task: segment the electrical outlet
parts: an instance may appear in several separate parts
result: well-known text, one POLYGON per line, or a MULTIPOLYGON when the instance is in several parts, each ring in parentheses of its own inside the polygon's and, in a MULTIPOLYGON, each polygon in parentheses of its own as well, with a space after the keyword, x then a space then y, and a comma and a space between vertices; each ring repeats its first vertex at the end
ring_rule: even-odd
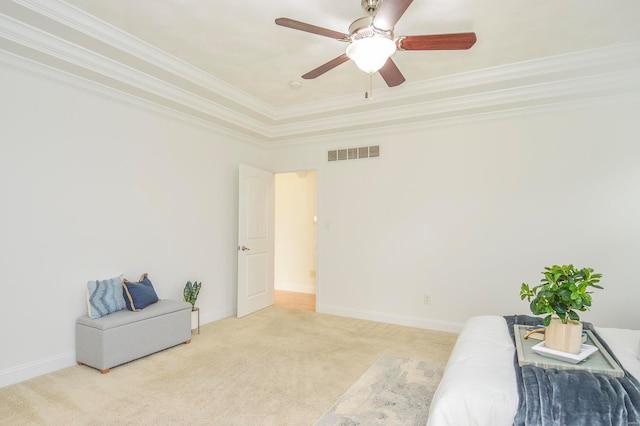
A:
POLYGON ((424 295, 423 299, 423 303, 426 305, 429 305, 431 302, 431 296, 429 295, 424 295))

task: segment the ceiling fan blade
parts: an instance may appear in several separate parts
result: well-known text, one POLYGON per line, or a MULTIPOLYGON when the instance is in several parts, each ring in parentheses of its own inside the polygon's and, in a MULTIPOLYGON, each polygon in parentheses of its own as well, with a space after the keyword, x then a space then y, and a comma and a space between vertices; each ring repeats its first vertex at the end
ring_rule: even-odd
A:
POLYGON ((302 22, 282 17, 284 18, 277 18, 274 22, 278 25, 290 28, 315 34, 331 38, 342 41, 349 41, 349 35, 328 29, 316 26, 302 22))
POLYGON ((465 50, 471 48, 475 43, 477 39, 475 33, 472 32, 468 33, 458 33, 431 35, 403 36, 396 38, 396 44, 398 50, 465 50))
POLYGON ((383 67, 379 71, 380 74, 390 88, 401 84, 406 80, 394 62, 389 58, 383 67))
POLYGON ((400 18, 411 4, 414 0, 383 0, 375 14, 373 21, 373 25, 377 28, 383 30, 392 30, 400 18))
POLYGON ((343 54, 326 63, 311 71, 303 75, 302 78, 307 79, 313 79, 321 75, 343 63, 349 60, 349 57, 344 52, 343 54))

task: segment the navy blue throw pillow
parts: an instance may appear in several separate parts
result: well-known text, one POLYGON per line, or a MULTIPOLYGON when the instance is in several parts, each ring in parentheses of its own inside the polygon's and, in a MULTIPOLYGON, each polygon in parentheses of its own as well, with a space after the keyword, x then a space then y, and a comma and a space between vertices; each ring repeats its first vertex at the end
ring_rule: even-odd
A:
POLYGON ((133 283, 125 279, 123 283, 123 295, 127 309, 134 311, 139 311, 147 306, 157 302, 159 300, 151 282, 145 272, 138 283, 133 283))

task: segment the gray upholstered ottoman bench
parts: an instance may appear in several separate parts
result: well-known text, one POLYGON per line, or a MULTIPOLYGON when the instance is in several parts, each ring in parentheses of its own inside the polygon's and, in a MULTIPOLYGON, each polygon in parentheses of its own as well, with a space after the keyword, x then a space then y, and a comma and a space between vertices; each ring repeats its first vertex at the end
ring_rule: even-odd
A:
POLYGON ((137 313, 126 309, 118 311, 97 319, 91 319, 86 315, 78 318, 76 322, 76 359, 78 363, 94 367, 104 374, 109 372, 110 368, 145 356, 182 343, 191 343, 191 313, 192 305, 186 302, 171 300, 159 300, 158 302, 148 306, 137 313))

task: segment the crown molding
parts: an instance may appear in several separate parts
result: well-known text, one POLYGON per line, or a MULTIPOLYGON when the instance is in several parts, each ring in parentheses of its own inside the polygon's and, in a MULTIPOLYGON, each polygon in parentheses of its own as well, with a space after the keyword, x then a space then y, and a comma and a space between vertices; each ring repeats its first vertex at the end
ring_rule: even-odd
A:
POLYGON ((377 128, 384 127, 391 124, 395 121, 412 119, 416 121, 424 121, 434 117, 464 115, 483 109, 501 110, 508 109, 512 106, 519 108, 524 106, 549 105, 569 99, 588 99, 632 92, 640 92, 640 72, 636 69, 611 72, 606 74, 566 79, 486 91, 459 96, 421 101, 400 105, 394 105, 376 110, 345 114, 290 124, 274 126, 275 131, 273 136, 276 140, 291 137, 300 137, 322 131, 329 126, 343 131, 362 126, 377 128))
POLYGON ((198 95, 152 76, 99 54, 6 16, 0 14, 0 36, 6 39, 83 69, 106 77, 113 80, 139 89, 172 102, 197 110, 243 128, 264 136, 269 131, 268 125, 219 103, 212 102, 198 95))
POLYGON ((513 110, 610 97, 623 93, 640 91, 640 42, 618 45, 495 67, 379 90, 372 102, 363 103, 361 95, 352 95, 291 107, 275 108, 104 22, 60 0, 10 0, 17 4, 87 36, 93 42, 106 44, 126 54, 112 57, 70 39, 66 39, 9 16, 0 14, 0 37, 20 47, 32 73, 35 61, 44 65, 38 72, 48 78, 70 84, 74 77, 79 82, 74 86, 89 90, 93 83, 96 87, 93 92, 149 107, 206 127, 220 129, 237 139, 262 146, 284 146, 334 135, 399 126, 423 126, 427 123, 439 123, 459 117, 476 116, 491 112, 503 113, 513 110), (147 67, 140 69, 127 60, 128 56, 140 59, 154 68, 170 74, 168 78, 159 78, 147 67))
POLYGON ((640 97, 635 93, 624 93, 589 99, 570 100, 560 101, 550 104, 523 106, 513 106, 501 110, 487 111, 469 111, 464 115, 457 115, 445 117, 437 117, 423 121, 413 121, 408 123, 388 124, 382 128, 371 128, 341 131, 338 135, 314 135, 296 138, 295 140, 284 140, 268 145, 272 148, 282 148, 294 146, 309 145, 330 143, 335 144, 337 140, 374 139, 384 134, 388 134, 395 138, 404 133, 409 133, 437 127, 453 126, 485 121, 495 120, 535 114, 544 114, 595 107, 614 105, 625 105, 631 108, 640 108, 640 97))
MULTIPOLYGON (((640 42, 635 42, 588 50, 493 67, 412 83, 406 83, 398 87, 378 89, 373 102, 387 102, 411 98, 419 98, 455 90, 509 83, 516 81, 533 83, 548 81, 556 75, 571 73, 577 76, 591 75, 626 69, 640 69, 640 42)), ((328 100, 290 107, 278 108, 276 115, 279 120, 317 114, 323 112, 344 110, 346 105, 352 106, 362 104, 362 96, 358 94, 335 98, 328 100)))
POLYGON ((12 0, 13 2, 76 30, 99 41, 128 53, 160 68, 180 76, 197 85, 208 88, 231 101, 238 103, 245 107, 271 118, 272 108, 265 103, 226 83, 194 67, 142 40, 135 37, 61 0, 12 0))
POLYGON ((93 80, 81 78, 74 74, 63 71, 57 68, 48 66, 5 51, 0 50, 0 67, 32 77, 41 79, 75 89, 97 96, 156 113, 209 131, 213 131, 218 135, 226 137, 240 143, 244 143, 263 148, 269 148, 262 138, 245 134, 197 117, 191 114, 187 114, 140 97, 134 96, 129 93, 116 90, 109 86, 102 85, 93 80))

